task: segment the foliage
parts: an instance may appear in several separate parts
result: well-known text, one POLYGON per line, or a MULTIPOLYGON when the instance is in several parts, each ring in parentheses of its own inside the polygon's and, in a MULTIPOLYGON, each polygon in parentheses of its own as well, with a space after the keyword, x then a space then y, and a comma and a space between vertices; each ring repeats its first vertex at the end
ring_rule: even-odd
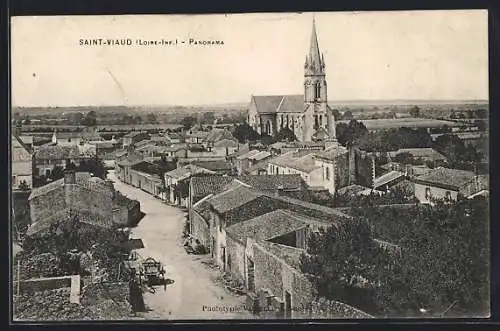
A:
POLYGON ((338 139, 339 143, 345 146, 349 146, 356 143, 359 139, 368 133, 366 126, 361 122, 355 120, 351 120, 348 124, 342 123, 338 123, 336 127, 337 141, 338 139))
POLYGON ((359 138, 357 144, 362 150, 369 151, 390 151, 397 150, 401 148, 420 148, 431 147, 432 143, 432 139, 425 129, 419 128, 420 129, 415 129, 404 127, 401 128, 384 130, 375 132, 370 132, 359 138))
POLYGON ((153 113, 148 113, 146 118, 149 124, 150 123, 157 123, 157 119, 155 114, 153 113))
POLYGON ((369 219, 373 229, 374 236, 398 245, 403 249, 403 258, 393 265, 390 272, 382 272, 378 277, 380 284, 376 292, 379 314, 398 316, 418 313, 419 309, 424 308, 435 316, 440 316, 446 309, 454 304, 449 314, 454 312, 482 313, 486 311, 489 297, 488 264, 489 266, 488 201, 482 198, 477 199, 461 201, 455 204, 447 204, 439 201, 435 206, 417 205, 410 207, 386 207, 364 206, 353 210, 353 216, 369 219))
POLYGON ((463 141, 457 135, 451 134, 446 134, 438 137, 433 144, 433 148, 447 157, 449 162, 452 167, 461 163, 478 163, 481 161, 482 157, 481 153, 479 152, 470 144, 466 146, 463 141))
POLYGON ((188 130, 196 124, 197 120, 194 116, 186 116, 181 120, 180 124, 183 125, 184 129, 188 130))
POLYGON ((82 125, 87 126, 93 126, 97 125, 97 116, 96 112, 92 110, 85 115, 81 122, 82 125))
POLYGON ((294 133, 290 128, 286 127, 285 127, 281 129, 276 136, 276 140, 279 141, 296 141, 297 139, 296 135, 294 133))
POLYGON ((420 116, 420 108, 417 106, 415 106, 411 108, 409 112, 412 117, 417 118, 420 116))
POLYGON ((86 172, 92 173, 95 177, 98 177, 102 179, 106 179, 107 173, 107 171, 102 160, 98 158, 93 158, 86 160, 82 160, 79 165, 76 169, 77 171, 86 172))
POLYGON ((263 133, 260 140, 261 142, 264 146, 268 146, 275 143, 277 140, 276 138, 267 134, 263 133))
POLYGON ((342 229, 335 227, 331 227, 318 233, 311 233, 308 243, 307 254, 301 255, 301 271, 314 277, 312 278, 320 296, 335 300, 339 300, 359 307, 371 302, 367 295, 374 286, 378 276, 383 273, 383 270, 389 262, 386 256, 373 240, 370 227, 368 221, 362 217, 358 217, 342 225, 342 229), (361 296, 363 296, 362 300, 355 300, 361 296))
POLYGON ((247 123, 243 123, 235 127, 235 129, 233 135, 240 143, 244 143, 250 141, 256 141, 260 139, 260 135, 248 124, 247 123))
POLYGON ((215 120, 215 116, 214 112, 204 112, 202 116, 202 122, 206 124, 213 124, 215 120))
POLYGON ((354 119, 353 115, 351 111, 348 110, 344 112, 342 118, 344 120, 349 120, 349 121, 354 119))

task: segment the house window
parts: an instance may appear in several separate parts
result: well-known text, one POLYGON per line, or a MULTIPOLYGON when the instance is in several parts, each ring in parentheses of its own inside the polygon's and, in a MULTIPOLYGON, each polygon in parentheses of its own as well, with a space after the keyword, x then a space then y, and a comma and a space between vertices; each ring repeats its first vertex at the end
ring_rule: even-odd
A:
POLYGON ((330 180, 330 175, 329 168, 325 168, 326 174, 326 180, 330 180))

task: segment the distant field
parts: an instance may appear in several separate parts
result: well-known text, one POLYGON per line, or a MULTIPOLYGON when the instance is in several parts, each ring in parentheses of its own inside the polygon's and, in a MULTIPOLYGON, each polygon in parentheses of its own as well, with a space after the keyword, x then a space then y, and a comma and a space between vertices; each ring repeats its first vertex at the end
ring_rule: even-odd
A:
MULTIPOLYGON (((410 118, 400 118, 396 119, 382 119, 358 120, 366 126, 368 130, 379 130, 395 128, 404 127, 440 127, 444 125, 447 125, 451 127, 458 127, 462 124, 449 121, 441 120, 430 119, 410 118)), ((341 123, 348 123, 349 121, 343 120, 337 122, 341 123)))
MULTIPOLYGON (((125 125, 97 125, 98 130, 102 131, 104 129, 108 131, 125 131, 136 130, 169 129, 175 129, 183 126, 179 124, 167 123, 169 124, 147 124, 125 125)), ((23 125, 22 128, 23 131, 30 131, 34 130, 47 129, 47 132, 51 132, 55 129, 60 129, 58 130, 67 129, 71 130, 78 129, 82 129, 86 128, 85 126, 69 125, 23 125)))

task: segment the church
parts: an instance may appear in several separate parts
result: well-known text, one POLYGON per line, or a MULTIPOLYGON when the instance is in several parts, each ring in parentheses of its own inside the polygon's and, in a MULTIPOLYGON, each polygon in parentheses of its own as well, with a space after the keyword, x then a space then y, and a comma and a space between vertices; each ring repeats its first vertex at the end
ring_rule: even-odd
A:
POLYGON ((319 48, 314 18, 309 51, 306 57, 304 68, 304 95, 278 95, 252 96, 247 119, 249 125, 260 134, 264 133, 273 136, 285 127, 291 129, 299 141, 307 142, 314 141, 336 141, 335 130, 335 120, 327 101, 327 87, 324 58, 319 48))

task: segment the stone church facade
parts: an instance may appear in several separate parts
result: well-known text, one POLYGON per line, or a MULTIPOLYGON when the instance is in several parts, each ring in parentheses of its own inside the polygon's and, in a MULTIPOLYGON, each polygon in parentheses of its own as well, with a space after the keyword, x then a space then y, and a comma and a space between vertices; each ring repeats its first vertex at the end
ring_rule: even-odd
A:
POLYGON ((247 122, 260 134, 265 133, 273 136, 286 126, 293 131, 299 141, 322 141, 335 139, 335 120, 327 101, 327 85, 325 71, 324 56, 320 53, 314 20, 313 25, 309 51, 306 57, 304 68, 304 95, 278 95, 252 96, 249 108, 247 122))

